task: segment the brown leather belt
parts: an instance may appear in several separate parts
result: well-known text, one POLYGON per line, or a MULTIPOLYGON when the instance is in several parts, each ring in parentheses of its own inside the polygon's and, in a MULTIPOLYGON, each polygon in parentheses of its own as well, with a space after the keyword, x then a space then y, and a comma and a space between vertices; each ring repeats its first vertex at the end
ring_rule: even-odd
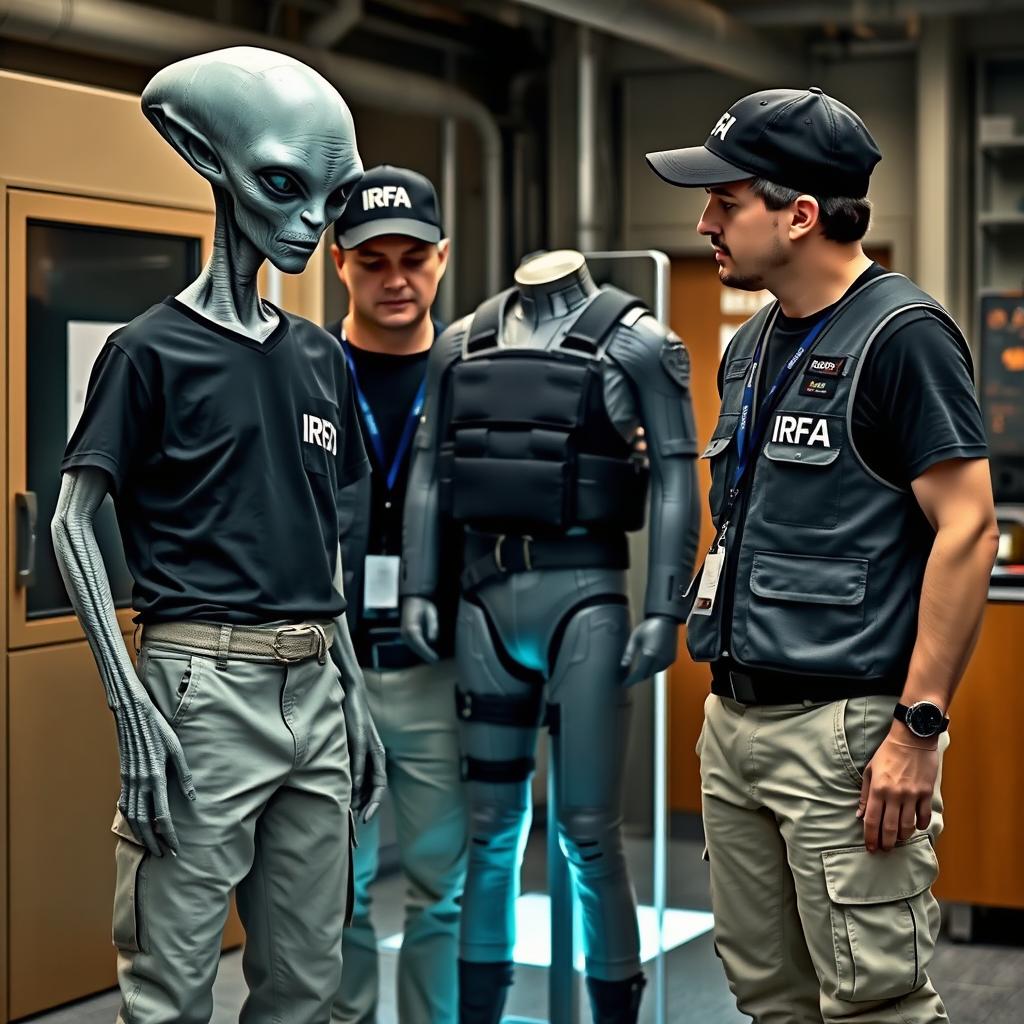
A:
POLYGON ((282 663, 297 663, 315 656, 320 664, 325 664, 334 635, 333 622, 319 622, 271 626, 236 626, 190 621, 144 625, 142 633, 143 642, 189 648, 216 656, 219 666, 231 658, 246 660, 265 660, 282 663))

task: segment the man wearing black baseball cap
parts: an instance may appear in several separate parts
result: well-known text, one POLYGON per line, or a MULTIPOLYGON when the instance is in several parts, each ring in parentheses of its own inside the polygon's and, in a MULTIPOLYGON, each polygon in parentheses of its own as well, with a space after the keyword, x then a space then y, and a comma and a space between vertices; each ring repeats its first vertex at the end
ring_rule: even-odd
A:
POLYGON ((709 200, 696 229, 711 241, 721 283, 743 289, 768 289, 777 299, 737 330, 718 370, 721 416, 702 457, 710 460, 715 540, 689 590, 688 646, 693 659, 710 663, 712 684, 698 747, 717 945, 739 1008, 760 1024, 806 1024, 857 1019, 879 1024, 931 1024, 948 1018, 926 972, 938 931, 938 906, 929 889, 938 871, 932 844, 942 825, 938 780, 950 701, 977 635, 998 540, 982 424, 975 397, 969 345, 941 305, 902 276, 888 273, 865 256, 861 243, 869 222, 868 183, 881 154, 863 122, 849 107, 815 89, 761 91, 738 101, 717 120, 703 146, 647 154, 652 169, 672 185, 706 188, 709 200))
MULTIPOLYGON (((459 561, 435 601, 439 612, 436 635, 443 660, 426 665, 400 640, 398 591, 401 526, 413 436, 424 402, 428 352, 444 326, 431 318, 431 308, 448 261, 449 243, 444 235, 436 192, 429 179, 411 170, 385 165, 367 170, 336 225, 332 256, 349 298, 348 315, 327 327, 344 348, 373 474, 341 494, 339 516, 349 622, 375 719, 387 752, 387 770, 402 867, 408 883, 405 930, 398 971, 399 1024, 455 1024, 458 905, 463 886, 468 825, 456 732, 453 649, 459 561)), ((377 942, 370 916, 369 887, 377 872, 380 830, 377 820, 359 828, 359 846, 353 853, 355 899, 352 925, 342 940, 345 969, 331 1019, 348 1024, 373 1024, 378 1000, 377 942)))

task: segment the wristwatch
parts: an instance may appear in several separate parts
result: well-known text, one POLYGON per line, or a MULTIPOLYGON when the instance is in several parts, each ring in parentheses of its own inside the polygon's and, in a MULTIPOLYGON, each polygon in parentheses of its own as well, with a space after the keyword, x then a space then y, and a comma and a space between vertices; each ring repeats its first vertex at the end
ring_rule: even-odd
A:
POLYGON ((938 706, 930 701, 922 700, 908 706, 897 702, 893 717, 898 721, 905 724, 912 733, 921 738, 929 738, 939 735, 949 727, 949 720, 938 706))

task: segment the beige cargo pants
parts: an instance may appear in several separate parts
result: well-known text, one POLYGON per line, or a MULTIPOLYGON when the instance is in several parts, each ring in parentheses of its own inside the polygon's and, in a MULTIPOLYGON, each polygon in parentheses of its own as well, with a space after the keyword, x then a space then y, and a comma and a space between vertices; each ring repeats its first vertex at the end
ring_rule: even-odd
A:
MULTIPOLYGON (((464 884, 468 835, 467 797, 461 778, 455 699, 456 668, 453 659, 385 672, 364 666, 368 703, 387 755, 388 790, 393 803, 400 863, 406 884, 404 935, 397 971, 398 1024, 457 1024, 457 970, 460 903, 464 884)), ((374 1024, 378 1020, 379 974, 377 938, 371 918, 371 886, 378 872, 380 838, 379 817, 358 827, 359 846, 354 852, 355 900, 352 927, 346 930, 343 945, 345 969, 331 1019, 342 1024, 374 1024)))
MULTIPOLYGON (((949 1019, 926 973, 938 933, 939 908, 929 889, 938 871, 933 842, 942 828, 942 805, 937 778, 930 827, 889 852, 868 853, 863 844, 863 823, 856 818, 863 770, 891 726, 894 697, 866 697, 828 703, 749 707, 711 694, 705 705, 705 723, 696 749, 701 759, 703 813, 708 850, 716 946, 739 1009, 759 1024, 817 1024, 856 1021, 874 1024, 931 1024, 949 1019)), ((945 733, 939 750, 949 743, 945 733)))
POLYGON ((250 991, 239 1018, 241 1024, 327 1024, 342 970, 341 946, 349 880, 350 772, 339 673, 329 658, 324 666, 314 658, 291 664, 230 659, 219 669, 215 657, 144 643, 137 670, 145 688, 180 738, 198 793, 194 803, 185 799, 172 778, 168 787, 171 813, 180 843, 179 856, 152 857, 137 842, 119 813, 115 821, 117 876, 113 931, 122 1001, 118 1024, 208 1024, 213 1010, 212 991, 231 891, 237 887, 237 906, 247 935, 242 968, 250 991))

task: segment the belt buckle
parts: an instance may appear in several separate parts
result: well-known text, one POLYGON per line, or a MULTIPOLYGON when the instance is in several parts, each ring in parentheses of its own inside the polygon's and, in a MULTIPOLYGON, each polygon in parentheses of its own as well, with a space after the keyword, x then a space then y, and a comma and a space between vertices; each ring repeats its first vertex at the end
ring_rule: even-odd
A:
POLYGON ((506 538, 506 534, 501 534, 496 537, 493 554, 495 564, 499 572, 504 574, 508 571, 501 558, 501 546, 506 538))
MULTIPOLYGON (((532 552, 533 536, 524 534, 521 538, 523 564, 526 571, 533 571, 532 552)), ((510 571, 508 567, 503 561, 501 555, 501 546, 509 537, 503 533, 496 537, 493 556, 495 564, 500 573, 506 574, 510 571)))
POLYGON ((272 644, 275 659, 283 663, 289 663, 291 659, 284 655, 281 649, 282 640, 286 636, 313 636, 317 639, 311 646, 309 653, 300 655, 299 659, 315 654, 320 665, 325 664, 327 651, 326 634, 322 627, 315 624, 304 623, 290 625, 278 628, 275 632, 272 644))

